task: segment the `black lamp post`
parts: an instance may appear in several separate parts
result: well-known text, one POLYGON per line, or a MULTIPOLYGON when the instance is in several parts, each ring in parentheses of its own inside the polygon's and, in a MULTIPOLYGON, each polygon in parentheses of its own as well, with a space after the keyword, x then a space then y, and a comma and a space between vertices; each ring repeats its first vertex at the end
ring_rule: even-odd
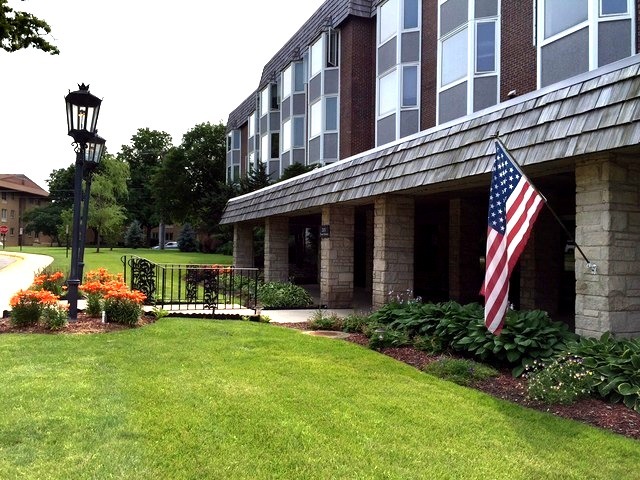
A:
POLYGON ((74 200, 70 274, 67 281, 68 289, 67 297, 69 305, 69 321, 77 321, 78 288, 82 278, 84 247, 86 236, 87 218, 90 188, 90 180, 86 184, 84 203, 82 196, 82 181, 85 174, 90 178, 92 170, 99 162, 104 151, 105 140, 97 136, 97 121, 102 100, 89 93, 89 86, 82 84, 77 91, 69 93, 65 98, 67 115, 68 133, 74 139, 74 149, 76 153, 74 189, 74 200))

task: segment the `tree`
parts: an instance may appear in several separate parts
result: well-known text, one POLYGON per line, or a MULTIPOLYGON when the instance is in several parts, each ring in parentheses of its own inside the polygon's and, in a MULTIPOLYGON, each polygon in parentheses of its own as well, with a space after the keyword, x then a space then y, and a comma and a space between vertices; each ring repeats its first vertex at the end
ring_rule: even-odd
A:
POLYGON ((129 196, 126 205, 126 212, 129 220, 138 220, 146 235, 146 244, 149 245, 151 236, 151 229, 158 224, 160 220, 155 202, 156 198, 151 181, 159 167, 163 158, 172 146, 171 136, 167 133, 146 128, 138 130, 131 140, 131 145, 123 145, 121 151, 117 156, 118 160, 126 162, 129 166, 130 173, 128 184, 129 196))
POLYGON ((133 220, 126 231, 124 241, 126 246, 134 249, 139 247, 143 245, 144 238, 142 229, 140 224, 137 220, 133 220))
POLYGON ((26 12, 13 10, 8 4, 8 0, 0 0, 0 48, 8 52, 14 52, 21 49, 32 47, 54 55, 59 53, 58 48, 47 41, 43 37, 51 32, 50 26, 44 21, 26 12))
POLYGON ((197 251, 197 242, 195 232, 189 223, 186 223, 180 233, 178 239, 178 244, 180 251, 185 252, 193 252, 197 251))
POLYGON ((282 175, 278 181, 279 182, 298 176, 313 170, 316 168, 316 165, 312 165, 306 166, 300 163, 294 163, 289 166, 285 168, 282 175))
POLYGON ((266 170, 266 165, 259 161, 254 169, 252 166, 248 175, 240 180, 240 193, 243 194, 255 191, 265 187, 271 184, 271 180, 266 170))
POLYGON ((89 213, 87 226, 94 230, 96 238, 96 252, 100 251, 101 236, 104 236, 112 240, 118 235, 125 220, 125 210, 122 202, 127 198, 127 179, 129 175, 129 165, 110 155, 105 155, 100 165, 100 171, 94 176, 90 193, 89 213))

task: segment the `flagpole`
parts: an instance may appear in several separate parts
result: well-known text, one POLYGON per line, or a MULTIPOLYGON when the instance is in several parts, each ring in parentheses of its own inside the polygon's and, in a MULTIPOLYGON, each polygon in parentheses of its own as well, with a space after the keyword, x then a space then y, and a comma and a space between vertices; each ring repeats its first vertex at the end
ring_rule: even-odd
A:
MULTIPOLYGON (((585 261, 588 268, 594 276, 597 272, 597 265, 589 260, 581 248, 576 242, 574 237, 566 227, 561 219, 549 204, 546 197, 538 190, 536 186, 529 182, 537 194, 541 196, 546 206, 566 234, 570 241, 577 249, 585 261)), ((503 150, 509 154, 513 164, 518 170, 521 175, 526 176, 517 162, 511 155, 499 135, 499 131, 495 131, 494 138, 503 146, 503 150)))

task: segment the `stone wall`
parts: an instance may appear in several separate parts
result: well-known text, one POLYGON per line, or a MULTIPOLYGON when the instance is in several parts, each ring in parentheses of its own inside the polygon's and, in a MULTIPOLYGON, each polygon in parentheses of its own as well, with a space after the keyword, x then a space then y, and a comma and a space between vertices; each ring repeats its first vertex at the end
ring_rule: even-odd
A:
POLYGON ((322 225, 329 226, 329 236, 321 239, 321 253, 320 278, 321 302, 332 308, 345 308, 352 307, 353 300, 354 278, 354 228, 355 220, 353 207, 336 205, 329 205, 322 208, 322 225))
POLYGON ((289 262, 288 258, 289 234, 289 223, 287 217, 267 217, 265 221, 264 262, 264 278, 266 282, 285 282, 289 280, 289 262))

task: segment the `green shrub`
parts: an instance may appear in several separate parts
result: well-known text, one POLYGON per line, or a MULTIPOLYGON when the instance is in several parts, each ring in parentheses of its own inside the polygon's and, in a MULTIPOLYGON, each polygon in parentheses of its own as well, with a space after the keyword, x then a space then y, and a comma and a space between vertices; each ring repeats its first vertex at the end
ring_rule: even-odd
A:
POLYGON ((425 372, 460 385, 467 386, 479 381, 498 376, 499 372, 490 366, 467 359, 446 358, 442 358, 426 365, 423 369, 425 372))
POLYGON ((446 346, 440 337, 433 335, 424 335, 422 336, 417 336, 413 338, 413 345, 416 349, 432 354, 437 354, 446 351, 446 346))
POLYGON ((268 282, 258 286, 258 302, 265 308, 298 308, 311 306, 313 302, 312 298, 306 290, 301 287, 288 282, 268 282))
POLYGON ((533 365, 528 367, 526 375, 528 379, 527 394, 530 399, 539 401, 549 404, 570 404, 582 398, 589 396, 593 383, 593 371, 584 365, 582 359, 571 355, 567 356, 562 355, 546 365, 536 360, 533 365))
POLYGON ((347 316, 343 320, 343 331, 349 333, 364 333, 365 327, 369 324, 370 320, 369 315, 353 313, 347 316))
POLYGON ((198 249, 198 245, 195 231, 189 223, 185 223, 179 235, 177 240, 179 248, 181 252, 196 252, 198 249))
POLYGON ((104 301, 104 306, 105 318, 107 322, 128 325, 136 325, 142 313, 142 308, 140 304, 134 301, 120 298, 106 298, 104 301))
POLYGON ((321 310, 317 310, 312 316, 309 321, 309 328, 313 330, 332 330, 337 331, 342 330, 343 326, 343 320, 335 314, 328 314, 321 310))
POLYGON ((94 293, 87 293, 86 296, 87 297, 86 304, 86 312, 87 316, 92 317, 97 317, 101 316, 102 310, 102 295, 94 293))
POLYGON ((583 359, 583 364, 594 372, 593 383, 593 389, 602 397, 614 403, 622 401, 626 406, 640 412, 640 339, 626 340, 616 340, 610 333, 606 333, 599 339, 583 338, 570 346, 569 352, 583 359))
POLYGON ((140 223, 135 219, 129 226, 126 231, 124 236, 124 240, 125 246, 136 249, 144 244, 144 237, 142 229, 140 223))
POLYGON ((66 326, 68 317, 68 311, 65 307, 57 305, 52 305, 44 308, 42 314, 42 321, 45 327, 51 330, 61 330, 66 326))

